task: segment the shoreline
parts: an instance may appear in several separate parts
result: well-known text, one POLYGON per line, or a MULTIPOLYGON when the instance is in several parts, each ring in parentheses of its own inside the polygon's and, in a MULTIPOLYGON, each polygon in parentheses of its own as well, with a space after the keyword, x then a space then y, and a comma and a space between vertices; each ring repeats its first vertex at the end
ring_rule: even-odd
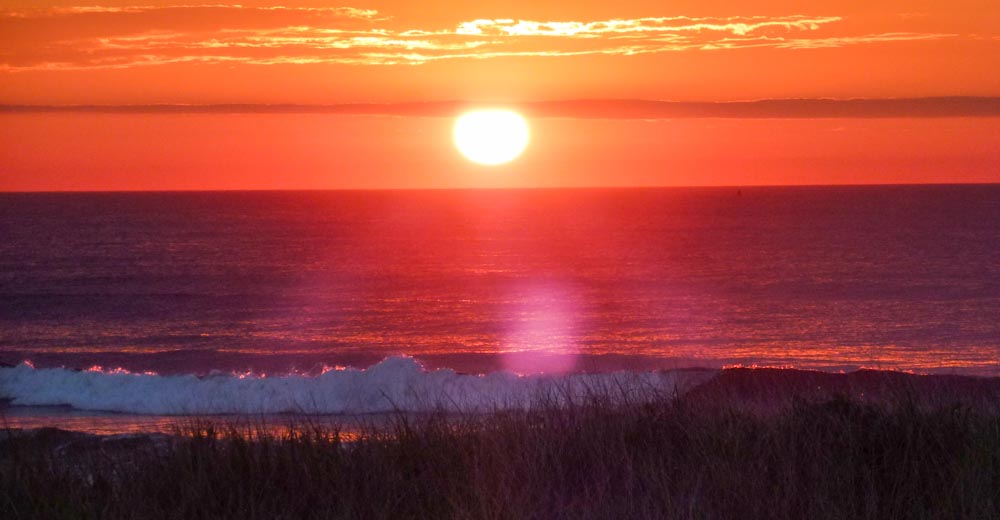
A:
POLYGON ((937 377, 890 373, 821 374, 771 369, 730 369, 682 395, 619 403, 599 399, 534 410, 497 411, 484 415, 394 414, 378 427, 364 425, 357 431, 299 423, 279 432, 201 421, 174 435, 153 434, 100 436, 49 429, 0 434, 0 515, 6 518, 277 518, 811 518, 997 518, 1000 508, 995 493, 1000 471, 1000 378, 937 377))
MULTIPOLYGON (((800 401, 814 401, 844 397, 875 405, 904 398, 924 406, 967 406, 978 409, 1000 408, 1000 377, 993 376, 918 374, 889 370, 864 369, 845 373, 837 373, 789 368, 741 368, 717 369, 676 369, 688 378, 678 381, 676 394, 700 406, 717 406, 721 404, 744 410, 780 410, 800 401)), ((213 423, 223 425, 254 425, 276 431, 300 424, 355 430, 366 425, 385 424, 398 414, 411 417, 444 412, 432 409, 422 411, 387 411, 363 413, 263 413, 155 414, 78 409, 67 405, 28 406, 12 405, 9 399, 0 400, 0 427, 25 431, 49 429, 102 436, 129 434, 170 434, 196 423, 213 423)), ((451 411, 445 413, 458 416, 469 414, 486 417, 504 410, 451 411)))

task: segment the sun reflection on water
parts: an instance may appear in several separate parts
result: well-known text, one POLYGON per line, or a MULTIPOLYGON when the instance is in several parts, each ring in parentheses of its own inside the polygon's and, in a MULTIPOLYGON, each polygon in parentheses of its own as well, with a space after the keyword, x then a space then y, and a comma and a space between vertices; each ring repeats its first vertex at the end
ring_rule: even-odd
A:
POLYGON ((576 293, 570 285, 550 283, 536 283, 521 287, 514 308, 510 314, 513 318, 510 322, 503 341, 501 355, 503 368, 519 374, 571 372, 576 368, 580 352, 575 339, 577 335, 579 310, 576 293))

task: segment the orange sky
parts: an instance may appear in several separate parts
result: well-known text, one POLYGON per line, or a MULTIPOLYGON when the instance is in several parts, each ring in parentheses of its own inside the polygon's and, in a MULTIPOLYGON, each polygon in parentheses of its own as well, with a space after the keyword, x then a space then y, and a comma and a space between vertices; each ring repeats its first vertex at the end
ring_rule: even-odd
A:
MULTIPOLYGON (((579 99, 641 99, 715 102, 772 98, 880 98, 942 96, 1000 96, 1000 3, 986 0, 857 2, 724 1, 556 2, 363 1, 343 3, 241 1, 239 6, 203 2, 101 1, 4 2, 0 10, 0 105, 291 103, 419 102, 452 100, 503 102, 579 99)), ((0 190, 543 186, 931 182, 1000 182, 1000 123, 996 117, 787 120, 778 112, 763 120, 698 118, 684 121, 624 114, 625 120, 545 118, 531 120, 534 138, 526 156, 512 164, 489 172, 462 161, 450 146, 447 118, 308 114, 81 114, 0 113, 0 190)))
POLYGON ((555 2, 535 1, 362 1, 344 4, 308 2, 240 2, 244 7, 213 5, 216 1, 99 1, 91 2, 6 2, 0 14, 0 98, 4 103, 79 104, 278 102, 317 103, 467 99, 641 98, 708 101, 784 97, 880 97, 1000 94, 1000 4, 991 0, 852 2, 728 1, 555 2))

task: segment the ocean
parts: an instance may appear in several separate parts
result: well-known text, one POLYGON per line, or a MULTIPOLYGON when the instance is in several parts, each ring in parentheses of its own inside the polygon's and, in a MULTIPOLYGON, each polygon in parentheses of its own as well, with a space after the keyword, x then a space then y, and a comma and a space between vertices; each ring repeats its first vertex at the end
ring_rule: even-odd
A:
POLYGON ((325 379, 335 380, 341 393, 365 387, 375 402, 384 390, 364 368, 377 366, 383 381, 440 379, 488 393, 556 378, 601 378, 613 372, 644 377, 668 369, 768 366, 837 371, 865 368, 977 375, 1000 375, 1000 185, 903 186, 270 192, 0 193, 0 363, 0 396, 17 405, 71 405, 76 408, 143 413, 218 413, 255 411, 248 403, 272 398, 261 411, 365 412, 385 405, 304 405, 280 388, 306 384, 312 402, 326 399, 325 379), (251 382, 261 397, 247 402, 251 382))

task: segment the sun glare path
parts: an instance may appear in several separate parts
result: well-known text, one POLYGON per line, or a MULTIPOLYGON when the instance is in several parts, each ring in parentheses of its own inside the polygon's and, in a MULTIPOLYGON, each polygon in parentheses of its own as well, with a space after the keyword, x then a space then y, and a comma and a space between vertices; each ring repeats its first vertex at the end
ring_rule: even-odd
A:
POLYGON ((465 157, 474 162, 485 165, 496 165, 510 162, 519 156, 527 146, 529 138, 528 125, 524 117, 514 111, 502 109, 487 109, 467 112, 458 117, 453 128, 453 138, 456 147, 465 157))

